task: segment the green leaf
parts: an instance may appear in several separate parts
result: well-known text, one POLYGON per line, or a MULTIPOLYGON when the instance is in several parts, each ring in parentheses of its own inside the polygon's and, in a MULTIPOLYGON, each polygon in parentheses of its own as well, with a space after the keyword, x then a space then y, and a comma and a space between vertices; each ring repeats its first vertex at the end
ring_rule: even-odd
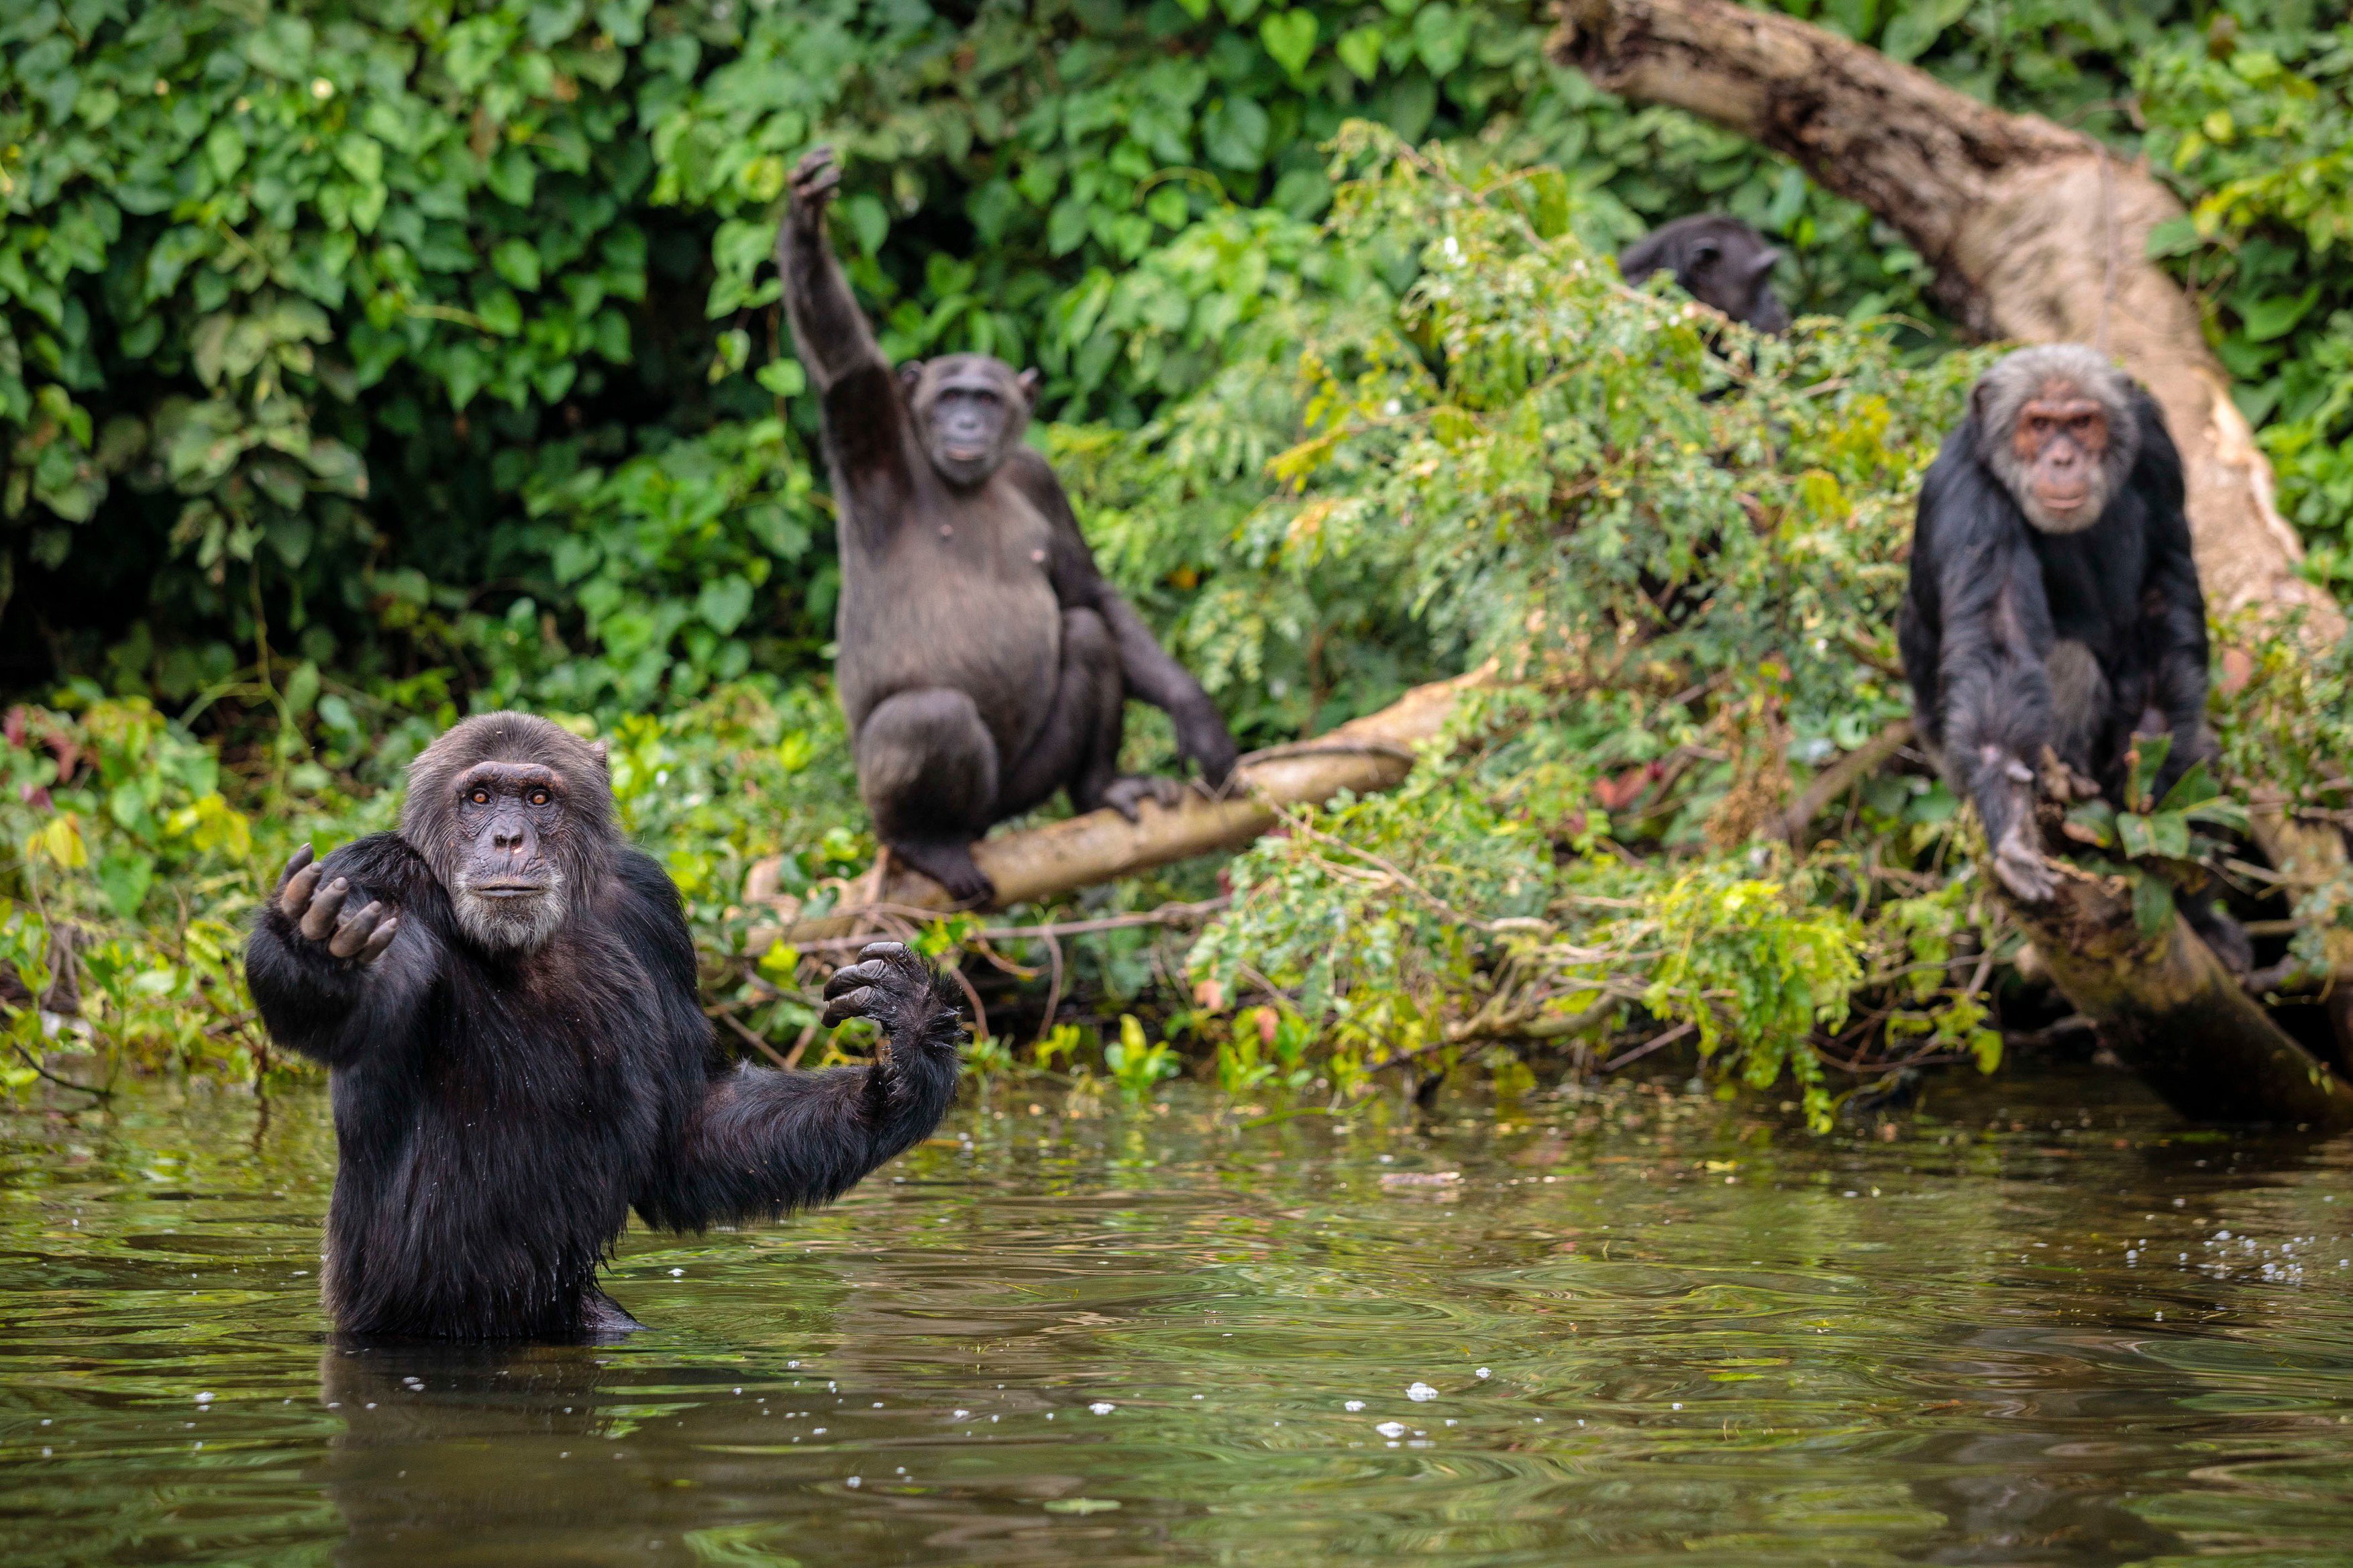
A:
POLYGON ((135 852, 116 852, 101 858, 97 866, 97 880, 119 917, 126 921, 135 920, 153 883, 157 865, 152 856, 135 852))
POLYGON ((1469 12, 1457 10, 1443 0, 1425 6, 1413 16, 1412 34, 1417 51, 1433 78, 1444 78, 1460 65, 1467 51, 1472 18, 1469 12))
POLYGON ((1366 26, 1352 30, 1343 35, 1335 43, 1335 53, 1345 67, 1362 80, 1369 82, 1376 79, 1380 67, 1382 47, 1386 38, 1386 30, 1377 26, 1366 26))
POLYGON ((500 277, 516 288, 527 290, 536 290, 541 283, 542 265, 539 250, 529 241, 520 237, 510 237, 500 242, 491 254, 491 264, 500 277))
POLYGON ((2065 821, 2066 836, 2073 840, 2101 847, 2110 847, 2116 845, 2117 815, 2105 800, 2095 800, 2077 805, 2067 814, 2065 821))
POLYGON ((2163 858, 2185 860, 2189 856, 2190 841, 2188 822, 2181 813, 2161 812, 2148 818, 2151 841, 2155 854, 2163 858))
POLYGON ((2319 298, 2319 286, 2316 282, 2296 296, 2270 296, 2239 307, 2243 335, 2253 342, 2267 342, 2284 336, 2302 321, 2319 298))
POLYGON ((2183 213, 2161 222, 2151 228, 2146 243, 2145 254, 2148 259, 2158 260, 2191 254, 2203 248, 2208 242, 2200 233, 2195 218, 2183 213))
POLYGON ((753 376, 756 383, 776 397, 788 398, 800 395, 807 388, 807 378, 803 366, 795 359, 784 358, 772 361, 759 368, 753 376))
POLYGON ((2205 760, 2201 759, 2190 766, 2173 784, 2158 805, 2159 811, 2184 811, 2215 798, 2221 793, 2213 780, 2205 760))
POLYGON ((1266 110, 1249 99, 1229 96, 1213 106, 1202 122, 1203 148, 1211 162, 1240 172, 1256 171, 1265 161, 1271 121, 1266 110))
POLYGON ((2175 907, 2172 889, 2162 879, 2144 871, 2136 871, 2134 875, 2133 907, 2136 928, 2145 940, 2152 940, 2164 933, 2174 918, 2175 907))
POLYGON ((2157 849, 2157 840, 2150 818, 2138 814, 2119 813, 2115 821, 2118 844, 2126 856, 2137 858, 2154 854, 2157 849))
POLYGON ((753 587, 749 581, 739 575, 733 575, 706 583, 698 595, 695 603, 697 613, 706 624, 723 636, 733 633, 747 616, 752 604, 753 587))
POLYGON ((296 668, 287 679, 282 696, 289 710, 299 717, 309 712, 319 695, 321 684, 320 671, 314 662, 306 660, 296 668))
POLYGON ((1260 36, 1269 54, 1292 76, 1297 78, 1312 57, 1320 29, 1316 16, 1305 9, 1295 9, 1270 16, 1261 22, 1260 36))
POLYGON ((1887 25, 1880 42, 1881 51, 1899 62, 1910 63, 1935 43, 1939 36, 1966 15, 1973 0, 1914 0, 1887 25))

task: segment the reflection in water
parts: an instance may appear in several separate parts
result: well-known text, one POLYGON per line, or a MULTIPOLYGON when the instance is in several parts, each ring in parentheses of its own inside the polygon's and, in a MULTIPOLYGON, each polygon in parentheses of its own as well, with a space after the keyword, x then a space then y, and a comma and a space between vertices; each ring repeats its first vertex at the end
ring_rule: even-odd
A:
POLYGON ((2200 1556, 2322 1562, 2353 1538, 2353 1150, 2189 1134, 2115 1078, 1936 1088, 1917 1118, 1821 1142, 1703 1099, 1654 1089, 1409 1125, 1300 1117, 1243 1130, 1180 1095, 1168 1112, 1063 1121, 1060 1100, 1000 1092, 831 1213, 687 1241, 633 1234, 613 1289, 652 1329, 614 1346, 463 1347, 330 1343, 316 1305, 317 1233, 332 1158, 319 1100, 280 1101, 265 1127, 241 1098, 146 1096, 109 1117, 36 1111, 0 1117, 0 1561, 21 1563, 1288 1564, 1362 1556, 1470 1564, 1616 1562, 2114 1564, 2200 1556))

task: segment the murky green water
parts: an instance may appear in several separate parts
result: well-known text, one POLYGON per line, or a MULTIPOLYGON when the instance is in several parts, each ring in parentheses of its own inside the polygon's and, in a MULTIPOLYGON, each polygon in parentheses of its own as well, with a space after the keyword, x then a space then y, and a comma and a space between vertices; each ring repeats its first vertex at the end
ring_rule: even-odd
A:
POLYGON ((632 1234, 612 1292, 654 1328, 621 1347, 346 1352, 328 1345, 315 1300, 315 1240, 332 1163, 322 1101, 150 1092, 106 1116, 21 1112, 0 1119, 0 1559, 19 1563, 1301 1563, 1377 1559, 1451 1563, 2353 1562, 2353 1145, 2195 1138, 2114 1075, 1941 1089, 1899 1132, 1818 1142, 1697 1100, 1649 1091, 1413 1128, 1297 1120, 1236 1131, 1181 1097, 1167 1113, 1070 1120, 1025 1091, 957 1110, 951 1131, 824 1216, 687 1242, 632 1234))

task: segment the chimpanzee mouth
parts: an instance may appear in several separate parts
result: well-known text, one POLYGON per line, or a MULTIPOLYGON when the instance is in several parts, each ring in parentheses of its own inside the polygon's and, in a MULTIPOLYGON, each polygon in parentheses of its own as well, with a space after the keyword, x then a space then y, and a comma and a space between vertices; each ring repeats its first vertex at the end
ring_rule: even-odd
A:
POLYGON ((965 463, 978 461, 987 455, 987 447, 985 444, 969 446, 948 443, 943 443, 942 453, 952 461, 965 463))
POLYGON ((496 900, 508 900, 538 897, 549 890, 544 883, 502 880, 472 883, 466 890, 475 896, 496 900))

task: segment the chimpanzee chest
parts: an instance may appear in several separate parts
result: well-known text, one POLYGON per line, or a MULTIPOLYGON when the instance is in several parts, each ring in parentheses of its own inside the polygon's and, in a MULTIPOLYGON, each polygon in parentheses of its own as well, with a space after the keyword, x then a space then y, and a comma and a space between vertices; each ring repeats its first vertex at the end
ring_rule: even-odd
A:
POLYGON ((2132 644, 2131 630, 2137 622, 2148 558, 2144 528, 2136 508, 2120 500, 2094 527, 2077 534, 2053 535, 2028 530, 2041 571, 2055 637, 2084 643, 2106 665, 2125 657, 2132 644))
POLYGON ((1055 689, 1060 657, 1060 607, 1050 575, 1053 534, 1048 519, 1002 475, 968 495, 926 485, 899 523, 872 543, 843 545, 844 582, 837 619, 841 697, 854 726, 879 702, 899 691, 944 686, 968 693, 1003 754, 1018 752, 1055 689))

